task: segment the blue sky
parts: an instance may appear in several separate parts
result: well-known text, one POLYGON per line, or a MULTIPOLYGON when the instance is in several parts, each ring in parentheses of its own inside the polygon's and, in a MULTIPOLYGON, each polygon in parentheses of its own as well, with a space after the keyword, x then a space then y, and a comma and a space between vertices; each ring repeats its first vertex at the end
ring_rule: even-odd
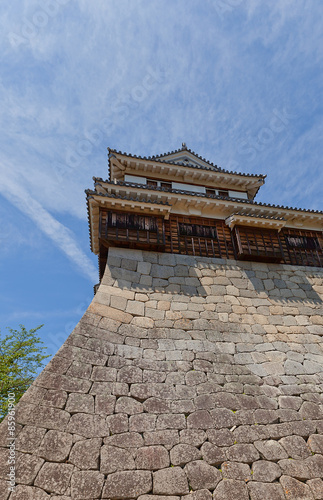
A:
POLYGON ((3 333, 7 325, 15 329, 20 322, 29 328, 45 323, 41 335, 51 354, 55 353, 79 319, 93 296, 93 285, 98 281, 97 258, 90 251, 84 188, 93 187, 92 175, 107 178, 107 146, 138 155, 156 154, 179 148, 184 140, 192 150, 222 167, 242 172, 267 174, 267 180, 257 197, 259 201, 322 211, 322 159, 323 3, 316 0, 286 0, 278 2, 247 0, 90 0, 12 0, 0 4, 0 60, 1 127, 0 142, 0 301, 0 327, 3 333))

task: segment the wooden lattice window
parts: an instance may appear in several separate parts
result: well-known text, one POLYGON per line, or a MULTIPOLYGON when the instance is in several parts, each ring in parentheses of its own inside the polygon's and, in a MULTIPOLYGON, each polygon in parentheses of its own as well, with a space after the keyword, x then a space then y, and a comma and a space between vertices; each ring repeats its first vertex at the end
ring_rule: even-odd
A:
POLYGON ((172 184, 168 182, 162 182, 161 181, 160 186, 162 189, 171 190, 172 188, 172 184))
POLYGON ((133 214, 121 213, 117 213, 109 212, 107 216, 107 226, 114 228, 126 229, 143 230, 153 232, 157 232, 157 221, 155 217, 142 216, 133 214))
POLYGON ((320 249, 320 245, 317 237, 308 236, 292 235, 286 235, 285 238, 287 247, 291 249, 316 250, 320 249))
POLYGON ((158 186, 158 182, 154 180, 147 179, 147 186, 155 188, 159 187, 158 186))
POLYGON ((217 239, 217 232, 215 227, 195 224, 179 223, 179 231, 180 235, 187 236, 193 236, 213 239, 217 239))

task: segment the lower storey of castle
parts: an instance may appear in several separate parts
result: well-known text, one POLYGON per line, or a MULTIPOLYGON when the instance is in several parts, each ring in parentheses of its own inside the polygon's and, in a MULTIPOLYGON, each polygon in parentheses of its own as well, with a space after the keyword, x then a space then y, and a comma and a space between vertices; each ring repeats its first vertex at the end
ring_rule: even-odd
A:
POLYGON ((121 499, 130 500, 323 500, 323 408, 322 403, 323 367, 323 268, 266 263, 243 262, 205 257, 115 248, 110 248, 106 268, 96 295, 80 322, 16 407, 16 455, 14 492, 8 489, 8 424, 5 420, 0 427, 0 499, 19 500, 121 499))

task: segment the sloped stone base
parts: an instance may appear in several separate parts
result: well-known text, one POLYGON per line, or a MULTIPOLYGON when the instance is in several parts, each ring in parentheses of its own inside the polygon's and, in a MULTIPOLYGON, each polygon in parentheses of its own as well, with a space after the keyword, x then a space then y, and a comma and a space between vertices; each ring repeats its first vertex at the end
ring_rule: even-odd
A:
POLYGON ((191 500, 230 500, 323 499, 323 423, 322 400, 323 366, 322 269, 248 263, 116 249, 111 249, 105 274, 98 291, 83 318, 58 352, 16 407, 16 489, 12 494, 7 490, 8 456, 8 428, 6 420, 0 427, 0 500, 90 499, 191 500))

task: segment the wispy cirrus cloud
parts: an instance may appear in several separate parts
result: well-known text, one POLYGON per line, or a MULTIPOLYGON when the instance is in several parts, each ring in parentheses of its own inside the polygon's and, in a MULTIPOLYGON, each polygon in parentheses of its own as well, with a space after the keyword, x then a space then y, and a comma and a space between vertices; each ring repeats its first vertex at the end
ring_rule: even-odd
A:
POLYGON ((55 244, 80 270, 83 274, 93 282, 97 281, 97 272, 91 260, 87 257, 78 244, 75 237, 70 229, 66 228, 63 224, 58 221, 46 210, 42 206, 38 201, 31 197, 25 188, 17 180, 13 178, 12 174, 9 175, 4 172, 3 166, 0 165, 0 170, 2 177, 2 181, 0 187, 0 192, 8 201, 14 205, 34 222, 44 234, 50 238, 55 244))

